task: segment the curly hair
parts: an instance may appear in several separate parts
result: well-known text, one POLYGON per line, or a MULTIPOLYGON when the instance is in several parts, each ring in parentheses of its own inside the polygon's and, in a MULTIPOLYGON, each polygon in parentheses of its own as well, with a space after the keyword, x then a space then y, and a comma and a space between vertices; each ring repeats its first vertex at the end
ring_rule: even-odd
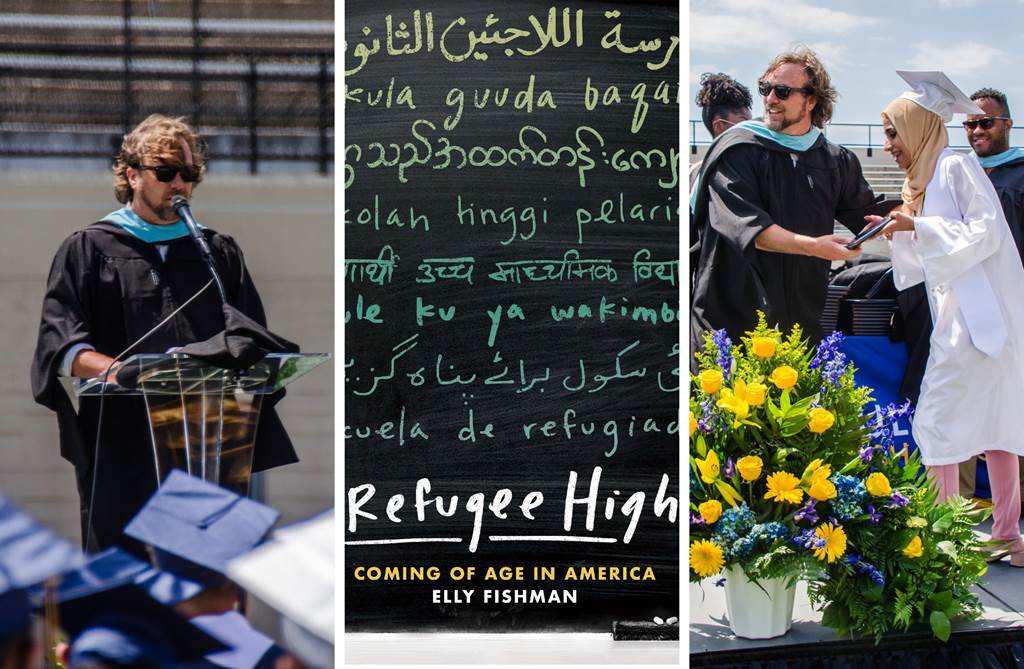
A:
POLYGON ((784 64, 790 63, 802 66, 808 78, 807 86, 811 88, 816 99, 816 104, 812 112, 811 120, 813 125, 819 128, 824 128, 825 124, 832 118, 834 104, 838 96, 837 90, 832 87, 830 78, 827 71, 819 58, 810 48, 801 47, 793 51, 784 52, 776 56, 758 80, 763 80, 779 67, 784 64))
POLYGON ((1006 95, 997 89, 991 88, 982 88, 971 95, 970 100, 975 101, 984 98, 989 98, 999 103, 1003 110, 1005 116, 1012 117, 1008 104, 1006 95))
POLYGON ((186 122, 184 117, 170 117, 159 114, 151 114, 123 138, 122 144, 113 167, 115 196, 119 203, 125 204, 131 201, 133 192, 126 174, 128 168, 154 160, 159 160, 171 166, 183 167, 185 158, 181 145, 181 140, 187 144, 192 155, 193 165, 199 168, 196 184, 201 181, 206 169, 205 160, 205 146, 194 129, 186 122))
POLYGON ((700 79, 700 88, 695 99, 696 104, 702 109, 702 120, 709 132, 713 132, 712 127, 714 120, 729 113, 738 113, 751 110, 753 103, 752 97, 748 88, 731 77, 723 73, 703 73, 700 79))

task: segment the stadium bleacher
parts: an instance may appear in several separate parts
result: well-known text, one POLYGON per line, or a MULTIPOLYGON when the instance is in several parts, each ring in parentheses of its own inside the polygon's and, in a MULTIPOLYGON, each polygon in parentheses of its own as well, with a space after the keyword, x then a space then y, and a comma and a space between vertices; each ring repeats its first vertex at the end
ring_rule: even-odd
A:
POLYGON ((8 0, 0 14, 0 86, 6 93, 0 100, 0 157, 109 157, 124 131, 152 112, 186 115, 209 140, 211 155, 248 162, 253 172, 266 160, 315 161, 324 173, 333 161, 333 3, 326 0, 165 0, 158 3, 134 0, 74 0, 58 3, 35 0, 8 0))

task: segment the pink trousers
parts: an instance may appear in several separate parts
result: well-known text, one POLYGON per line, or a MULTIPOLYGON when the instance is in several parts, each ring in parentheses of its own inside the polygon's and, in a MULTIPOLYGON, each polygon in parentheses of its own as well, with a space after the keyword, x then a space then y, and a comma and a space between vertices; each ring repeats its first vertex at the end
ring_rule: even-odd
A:
MULTIPOLYGON (((986 459, 993 504, 993 527, 992 536, 993 540, 1014 541, 1021 538, 1019 523, 1021 512, 1020 472, 1017 455, 1003 451, 986 451, 986 459)), ((943 502, 959 494, 959 483, 958 464, 928 466, 929 473, 935 479, 939 493, 938 501, 943 502)))

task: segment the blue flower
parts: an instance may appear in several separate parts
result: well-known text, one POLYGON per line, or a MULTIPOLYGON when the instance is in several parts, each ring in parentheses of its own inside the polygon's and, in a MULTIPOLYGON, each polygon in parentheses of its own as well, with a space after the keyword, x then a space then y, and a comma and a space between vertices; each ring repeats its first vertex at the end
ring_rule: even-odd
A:
POLYGON ((792 539, 792 541, 806 549, 810 550, 822 548, 826 545, 826 540, 817 536, 814 529, 806 529, 792 539))
POLYGON ((869 520, 873 526, 877 527, 882 517, 881 513, 876 513, 875 507, 872 505, 868 505, 867 509, 869 517, 869 520))
POLYGON ((737 507, 727 509, 717 521, 713 534, 714 541, 722 547, 727 560, 743 559, 752 555, 758 550, 765 550, 777 541, 789 539, 789 532, 783 523, 777 522, 755 523, 755 516, 745 503, 737 507))
POLYGON ((714 408, 714 401, 710 398, 701 404, 702 415, 698 420, 698 429, 703 432, 708 434, 712 433, 719 424, 724 424, 719 415, 714 408))
POLYGON ((735 473, 735 463, 733 458, 729 457, 726 462, 722 473, 724 478, 732 478, 735 473))
POLYGON ((891 501, 885 506, 888 508, 903 508, 909 504, 909 499, 898 492, 894 491, 891 496, 891 501))
POLYGON ((875 421, 872 425, 871 440, 889 450, 894 444, 894 432, 898 419, 909 417, 914 411, 911 403, 908 401, 901 405, 891 403, 884 408, 876 411, 875 421))
POLYGON ((831 388, 839 387, 842 376, 846 373, 848 368, 846 355, 838 350, 843 340, 843 333, 836 331, 818 343, 815 355, 810 364, 810 370, 820 369, 820 374, 823 381, 821 392, 825 393, 831 388))
POLYGON ((715 345, 718 351, 718 356, 716 362, 718 366, 722 371, 724 378, 727 382, 730 378, 733 360, 731 351, 732 343, 730 338, 728 337, 725 328, 712 332, 712 341, 715 345))
POLYGON ((729 547, 753 528, 755 519, 754 514, 747 505, 744 503, 736 507, 732 507, 724 511, 716 524, 713 535, 718 545, 729 547))
POLYGON ((714 582, 715 587, 724 587, 724 586, 726 582, 726 577, 723 577, 714 582))
POLYGON ((807 502, 797 511, 793 514, 794 522, 799 522, 804 520, 808 521, 812 525, 818 522, 819 518, 815 511, 815 506, 818 501, 813 498, 809 498, 807 502))
POLYGON ((848 564, 862 574, 866 574, 877 586, 884 587, 885 583, 885 578, 883 573, 871 564, 864 562, 861 556, 850 554, 845 559, 848 564))
POLYGON ((842 342, 843 338, 843 333, 835 330, 832 334, 820 341, 817 347, 815 355, 810 364, 810 369, 816 369, 821 366, 834 359, 842 342))
POLYGON ((831 502, 832 509, 836 518, 845 521, 851 520, 864 513, 861 503, 868 498, 868 493, 862 480, 852 476, 837 474, 831 478, 836 487, 837 495, 831 502))
POLYGON ((705 526, 706 522, 700 515, 694 514, 691 510, 690 515, 690 525, 699 526, 705 526))

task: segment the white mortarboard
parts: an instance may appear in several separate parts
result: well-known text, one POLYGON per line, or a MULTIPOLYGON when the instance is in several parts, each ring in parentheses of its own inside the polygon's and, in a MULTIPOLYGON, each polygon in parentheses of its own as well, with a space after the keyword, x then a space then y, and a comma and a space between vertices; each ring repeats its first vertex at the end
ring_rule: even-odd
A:
POLYGON ((962 91, 942 71, 903 71, 898 70, 897 74, 906 81, 912 90, 903 93, 900 97, 908 99, 936 114, 945 122, 951 121, 954 113, 971 114, 983 114, 983 110, 962 91))
MULTIPOLYGON (((230 562, 228 571, 229 577, 303 629, 328 644, 334 644, 334 511, 330 510, 310 520, 298 523, 275 531, 271 541, 243 556, 230 562)), ((302 649, 297 647, 289 648, 304 660, 302 649)), ((308 663, 315 667, 322 666, 315 660, 308 663)))

